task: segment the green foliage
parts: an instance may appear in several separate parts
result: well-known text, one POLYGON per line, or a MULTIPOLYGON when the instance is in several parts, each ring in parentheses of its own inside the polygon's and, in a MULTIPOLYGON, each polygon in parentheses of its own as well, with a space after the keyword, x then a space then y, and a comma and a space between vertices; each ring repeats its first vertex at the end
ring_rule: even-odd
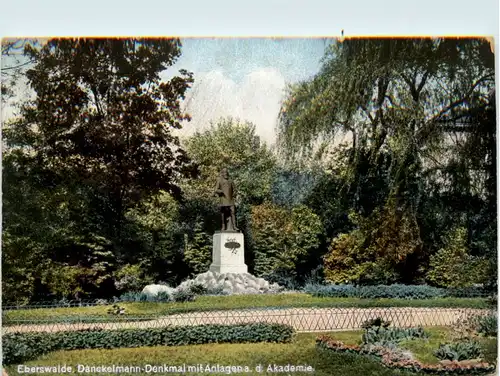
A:
POLYGON ((375 221, 369 232, 361 234, 370 245, 364 244, 359 261, 342 247, 342 243, 358 243, 354 240, 341 239, 332 246, 341 252, 331 259, 331 281, 355 280, 367 273, 368 279, 384 280, 403 278, 407 282, 421 281, 425 277, 429 255, 437 251, 442 233, 466 218, 473 255, 487 254, 492 263, 486 272, 491 282, 496 281, 496 236, 493 229, 496 222, 496 165, 494 58, 490 43, 483 38, 447 38, 361 39, 357 38, 333 43, 328 49, 319 72, 311 79, 290 86, 282 104, 279 122, 279 149, 283 156, 296 160, 308 157, 320 150, 333 178, 313 192, 310 203, 322 218, 330 238, 351 233, 343 214, 351 209, 368 218, 373 210, 393 200, 388 215, 375 221), (388 246, 387 253, 404 256, 395 266, 394 258, 380 258, 367 252, 381 250, 388 246), (347 141, 345 145, 337 146, 341 136, 347 141), (394 233, 400 226, 403 234, 394 233))
POLYGON ((450 344, 441 344, 434 354, 438 359, 443 360, 459 361, 471 359, 478 359, 482 357, 481 347, 478 342, 468 341, 461 342, 450 344))
MULTIPOLYGON (((47 275, 48 267, 53 264, 55 268, 66 266, 75 266, 80 262, 79 268, 102 269, 102 262, 112 262, 108 254, 100 256, 99 253, 109 251, 107 240, 88 226, 88 217, 82 216, 81 208, 86 205, 86 201, 76 195, 75 187, 54 186, 54 182, 43 181, 39 167, 21 151, 7 149, 3 156, 3 211, 2 226, 3 282, 2 286, 4 302, 30 301, 39 297, 39 289, 37 288, 43 275, 47 275), (71 251, 67 251, 70 244, 71 251)), ((71 295, 72 289, 63 288, 64 293, 71 295)), ((85 187, 79 187, 80 191, 87 192, 85 187)))
POLYGON ((196 133, 184 142, 189 157, 197 163, 200 171, 200 178, 194 181, 185 182, 185 191, 192 197, 204 198, 215 203, 213 196, 214 185, 222 167, 228 167, 237 190, 237 202, 242 203, 257 204, 269 199, 276 161, 268 146, 261 142, 255 131, 255 126, 250 123, 227 118, 212 124, 209 129, 200 133, 196 133))
POLYGON ((175 221, 179 220, 179 211, 178 204, 170 194, 164 191, 160 191, 155 195, 151 196, 148 200, 141 201, 140 204, 130 209, 126 214, 128 219, 136 223, 152 233, 158 233, 172 227, 175 221))
POLYGON ((137 291, 142 289, 146 285, 151 284, 154 282, 152 278, 145 275, 143 266, 139 264, 132 265, 128 264, 124 265, 114 273, 115 286, 118 291, 137 291))
POLYGON ((366 270, 373 265, 368 263, 357 263, 359 255, 363 256, 362 249, 364 238, 360 230, 354 230, 347 234, 341 234, 332 240, 328 252, 324 257, 324 263, 325 277, 326 281, 345 283, 358 280, 365 274, 366 270))
POLYGON ((194 292, 189 289, 185 288, 177 288, 172 294, 172 300, 175 302, 190 302, 194 301, 196 297, 194 292))
MULTIPOLYGON (((190 286, 190 290, 193 294, 198 295, 203 295, 208 294, 210 290, 203 285, 201 284, 196 283, 190 286)), ((221 289, 222 291, 222 288, 221 289)))
POLYGON ((290 342, 294 335, 294 329, 288 325, 258 323, 257 324, 221 325, 207 325, 179 327, 171 327, 147 329, 95 330, 47 333, 9 333, 3 336, 3 365, 18 364, 53 351, 103 348, 107 349, 129 347, 164 346, 176 346, 211 343, 243 343, 272 342, 281 343, 290 342))
POLYGON ((122 294, 119 298, 115 298, 116 301, 123 302, 191 302, 195 301, 197 293, 200 289, 198 286, 192 289, 182 288, 175 289, 170 295, 166 292, 159 292, 156 296, 151 295, 141 292, 129 292, 122 294))
POLYGON ((158 194, 154 195, 127 211, 123 237, 120 244, 123 257, 121 262, 140 266, 141 274, 137 280, 138 287, 129 290, 139 290, 147 284, 157 281, 166 281, 170 284, 176 284, 188 276, 189 270, 183 259, 183 253, 185 245, 184 236, 187 230, 182 213, 183 205, 175 201, 172 195, 161 190, 158 194))
POLYGON ((477 321, 477 332, 487 337, 497 337, 498 325, 498 318, 496 313, 494 314, 479 317, 477 321))
POLYGON ((50 260, 44 260, 41 262, 40 281, 55 297, 72 299, 84 297, 86 292, 98 289, 106 283, 112 280, 112 269, 115 263, 115 259, 113 254, 110 250, 110 244, 108 240, 99 236, 82 238, 73 237, 74 247, 82 249, 86 255, 86 260, 81 260, 77 265, 72 265, 67 262, 55 262, 50 260))
POLYGON ((381 327, 370 327, 366 329, 362 336, 362 340, 364 344, 367 344, 383 346, 388 346, 395 345, 405 340, 409 340, 419 338, 427 338, 428 334, 424 330, 423 328, 388 328, 383 326, 381 327))
POLYGON ((451 231, 445 241, 445 246, 435 254, 431 256, 429 268, 427 275, 429 281, 436 285, 446 287, 466 287, 478 283, 485 282, 485 271, 488 267, 487 260, 476 257, 470 256, 467 249, 467 234, 465 228, 458 228, 451 231))
POLYGON ((441 363, 437 364, 433 363, 427 364, 412 358, 408 352, 403 350, 397 346, 387 343, 386 346, 367 344, 357 345, 347 344, 325 335, 318 337, 316 343, 318 350, 338 353, 363 355, 369 358, 376 358, 387 368, 393 369, 404 372, 410 370, 417 373, 440 375, 450 374, 448 375, 460 374, 464 375, 489 374, 495 370, 495 364, 488 363, 479 361, 462 364, 456 361, 445 364, 441 363))
POLYGON ((365 218, 351 213, 351 220, 359 227, 348 234, 341 234, 332 240, 328 253, 324 256, 325 276, 328 281, 336 283, 347 283, 351 282, 366 283, 391 283, 398 282, 401 278, 399 271, 400 265, 404 264, 409 256, 420 251, 421 244, 417 222, 410 213, 397 211, 393 204, 389 203, 381 209, 376 209, 369 217, 365 218))
POLYGON ((118 306, 120 305, 114 304, 112 304, 114 305, 107 310, 108 314, 113 315, 122 315, 126 313, 126 312, 125 308, 118 306))
MULTIPOLYGON (((474 291, 461 288, 482 282, 495 292, 497 283, 496 182, 496 120, 493 53, 484 39, 355 39, 329 46, 321 70, 312 79, 292 86, 283 100, 278 129, 280 156, 305 158, 277 158, 273 149, 260 142, 252 123, 224 118, 182 142, 172 133, 188 118, 180 104, 193 82, 192 74, 183 70, 170 80, 162 80, 163 72, 174 64, 182 49, 178 39, 53 39, 41 44, 26 40, 2 42, 2 55, 25 48, 27 64, 25 77, 35 96, 19 106, 19 116, 8 120, 3 130, 5 145, 3 155, 2 300, 9 303, 68 298, 106 298, 125 291, 139 291, 144 285, 161 279, 175 285, 191 274, 206 271, 211 260, 211 236, 219 222, 212 187, 222 166, 227 166, 237 186, 237 223, 245 234, 246 262, 256 274, 296 289, 319 264, 328 282, 365 284, 424 283, 460 289, 435 292, 428 287, 410 287, 362 289, 351 292, 350 287, 318 288, 318 294, 416 299, 438 296, 475 296, 474 291), (338 136, 347 136, 341 144, 338 136)), ((22 71, 13 66, 17 80, 22 71)))
POLYGON ((282 150, 288 154, 306 153, 319 138, 330 140, 336 135, 351 132, 356 134, 353 143, 356 149, 368 146, 375 155, 383 151, 383 146, 389 147, 397 157, 396 175, 405 162, 405 153, 411 150, 414 142, 418 152, 422 151, 440 136, 441 126, 436 120, 450 116, 473 92, 476 96, 483 88, 491 88, 494 84, 494 56, 487 41, 480 39, 409 38, 405 39, 352 39, 334 43, 327 49, 321 70, 311 79, 291 86, 283 102, 280 116, 279 131, 282 150))
POLYGON ((252 221, 251 225, 255 258, 255 274, 264 278, 277 272, 294 273, 297 266, 313 249, 319 246, 319 238, 323 230, 320 220, 310 209, 304 206, 299 206, 288 210, 269 203, 253 207, 251 217, 252 221))
MULTIPOLYGON (((162 80, 159 74, 172 65, 180 54, 180 41, 173 39, 62 39, 54 38, 41 44, 25 43, 25 54, 33 63, 26 72, 28 83, 35 93, 33 99, 19 106, 19 116, 8 121, 3 131, 5 145, 3 179, 4 187, 12 187, 4 191, 4 230, 9 242, 4 246, 5 300, 34 300, 73 294, 81 290, 89 295, 108 295, 113 293, 112 274, 123 265, 139 263, 145 236, 136 233, 141 226, 148 228, 144 232, 153 239, 164 223, 151 206, 141 213, 131 213, 137 226, 131 231, 126 214, 134 211, 139 204, 163 191, 175 198, 180 198, 179 178, 196 174, 173 132, 189 117, 180 109, 180 102, 193 81, 191 74, 183 70, 169 81, 162 80), (15 282, 23 274, 31 287, 18 282, 21 290, 15 291, 15 282)), ((144 265, 154 263, 149 256, 144 265)))
POLYGON ((361 328, 365 329, 374 328, 382 328, 386 329, 390 326, 390 322, 383 319, 379 317, 376 318, 367 320, 366 321, 362 323, 361 328))
POLYGON ((285 165, 277 168, 275 174, 271 190, 272 201, 274 204, 288 208, 292 208, 305 203, 308 198, 323 174, 323 170, 319 168, 309 169, 301 169, 294 166, 285 165))
POLYGON ((162 292, 155 296, 147 294, 140 292, 126 292, 116 299, 117 301, 122 302, 172 302, 172 297, 167 294, 168 293, 162 292))
POLYGON ((184 253, 184 259, 194 273, 195 274, 200 274, 205 272, 208 270, 212 260, 212 237, 206 233, 201 222, 197 221, 195 225, 193 239, 189 239, 186 234, 186 243, 184 253))
POLYGON ((322 297, 348 298, 353 297, 364 299, 405 299, 409 300, 430 299, 448 297, 457 297, 461 298, 466 297, 479 297, 484 296, 484 291, 480 289, 447 289, 424 285, 403 285, 399 284, 387 285, 357 286, 345 284, 333 285, 308 284, 304 287, 303 291, 313 296, 322 297))

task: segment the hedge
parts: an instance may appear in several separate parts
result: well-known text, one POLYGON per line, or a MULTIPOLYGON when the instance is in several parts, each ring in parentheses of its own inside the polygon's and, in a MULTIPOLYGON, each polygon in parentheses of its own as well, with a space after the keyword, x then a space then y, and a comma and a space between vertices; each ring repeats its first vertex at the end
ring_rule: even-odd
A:
POLYGON ((317 297, 359 298, 366 299, 388 298, 405 299, 426 299, 451 297, 458 298, 466 298, 483 297, 486 295, 484 289, 478 287, 474 287, 458 289, 447 289, 423 285, 404 285, 400 284, 386 285, 360 286, 356 286, 348 284, 342 285, 331 285, 307 284, 304 288, 304 292, 317 297))
POLYGON ((176 346, 196 344, 219 343, 247 343, 266 342, 285 343, 291 341, 295 332, 292 326, 279 324, 256 323, 256 324, 223 325, 175 326, 160 328, 109 330, 98 329, 45 333, 9 333, 3 336, 3 365, 17 364, 34 359, 41 355, 54 351, 63 350, 127 348, 154 346, 176 346))

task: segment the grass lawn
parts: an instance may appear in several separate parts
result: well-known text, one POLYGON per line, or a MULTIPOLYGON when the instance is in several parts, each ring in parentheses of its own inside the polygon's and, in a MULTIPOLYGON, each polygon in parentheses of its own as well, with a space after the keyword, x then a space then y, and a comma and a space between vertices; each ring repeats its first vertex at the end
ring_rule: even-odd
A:
MULTIPOLYGON (((284 344, 263 343, 251 344, 213 344, 172 347, 150 347, 130 349, 61 351, 52 353, 26 363, 27 366, 51 366, 65 364, 76 368, 78 364, 92 366, 106 365, 147 367, 145 365, 189 365, 204 364, 227 366, 248 366, 252 372, 245 374, 262 374, 254 371, 259 363, 266 369, 268 365, 304 365, 313 367, 314 372, 294 372, 294 374, 307 374, 331 376, 365 376, 416 375, 416 374, 387 369, 378 362, 357 355, 345 354, 337 354, 327 351, 318 351, 315 347, 315 338, 322 334, 327 334, 334 338, 347 344, 361 344, 362 330, 330 333, 298 333, 292 343, 284 344)), ((450 328, 429 328, 425 330, 431 335, 428 340, 415 340, 404 342, 400 346, 410 350, 418 360, 433 364, 438 361, 432 353, 440 344, 449 340, 450 328)), ((481 340, 486 361, 496 363, 497 345, 496 338, 489 339, 485 338, 481 340)), ((18 375, 17 366, 7 367, 9 375, 18 375)), ((154 372, 158 375, 172 375, 173 373, 154 372)))
MULTIPOLYGON (((416 359, 424 363, 434 364, 440 361, 434 356, 433 352, 438 349, 440 344, 448 343, 452 341, 451 332, 450 328, 444 328, 426 328, 426 332, 428 332, 430 336, 427 340, 413 340, 403 341, 399 346, 412 352, 416 359)), ((478 338, 482 348, 485 361, 489 363, 497 363, 497 338, 478 338)))
MULTIPOLYGON (((255 372, 255 367, 259 364, 263 365, 266 371, 268 365, 307 365, 313 368, 314 372, 304 372, 280 373, 284 375, 290 374, 324 376, 362 376, 366 375, 375 376, 414 375, 387 369, 375 361, 368 360, 356 355, 332 354, 325 352, 317 351, 315 347, 315 339, 320 333, 303 333, 297 335, 293 343, 285 344, 260 343, 256 344, 215 344, 172 347, 156 347, 129 349, 64 351, 56 352, 24 364, 30 366, 51 366, 59 364, 66 364, 74 367, 78 364, 93 366, 102 365, 132 365, 144 367, 148 364, 155 365, 175 365, 218 364, 222 366, 248 366, 252 372, 244 374, 267 374, 266 372, 260 373, 255 372)), ((361 331, 355 332, 340 332, 332 334, 338 339, 350 343, 356 343, 361 336, 361 331)), ((16 366, 7 367, 9 375, 18 375, 16 366)), ((160 373, 154 375, 172 375, 173 373, 160 373)), ((87 376, 92 373, 80 373, 87 376)))
POLYGON ((397 307, 438 307, 489 308, 488 300, 484 298, 442 298, 417 300, 397 299, 372 299, 315 297, 305 294, 297 293, 295 294, 256 295, 208 296, 198 296, 195 302, 175 303, 158 303, 148 302, 118 303, 119 306, 125 308, 125 317, 118 317, 107 314, 108 306, 24 309, 3 311, 2 316, 3 325, 19 325, 24 321, 28 322, 41 320, 47 322, 63 322, 70 321, 87 322, 108 320, 117 321, 125 319, 129 321, 133 316, 137 319, 153 318, 164 315, 201 311, 224 310, 258 308, 290 308, 295 307, 342 308, 397 307))

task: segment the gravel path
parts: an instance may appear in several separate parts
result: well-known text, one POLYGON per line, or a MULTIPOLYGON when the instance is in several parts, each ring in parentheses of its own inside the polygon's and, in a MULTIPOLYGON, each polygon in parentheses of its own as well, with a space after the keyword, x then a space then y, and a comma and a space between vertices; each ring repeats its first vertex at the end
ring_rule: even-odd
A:
POLYGON ((49 332, 101 328, 106 329, 141 328, 155 328, 159 327, 210 324, 231 324, 265 322, 287 324, 292 326, 299 332, 311 332, 359 329, 364 321, 378 317, 391 322, 393 326, 400 327, 433 326, 449 326, 470 314, 479 315, 488 314, 488 310, 456 308, 398 308, 302 308, 280 309, 253 309, 224 311, 196 312, 158 317, 146 321, 124 322, 88 323, 54 323, 7 326, 2 328, 3 333, 20 332, 49 332))

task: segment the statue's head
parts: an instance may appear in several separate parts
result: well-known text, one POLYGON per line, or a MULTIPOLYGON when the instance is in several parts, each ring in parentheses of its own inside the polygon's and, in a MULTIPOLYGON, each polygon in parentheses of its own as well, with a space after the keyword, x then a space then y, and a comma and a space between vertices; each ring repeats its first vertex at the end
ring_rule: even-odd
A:
POLYGON ((226 179, 227 179, 229 175, 228 172, 227 168, 223 168, 221 171, 221 177, 225 178, 226 179))

